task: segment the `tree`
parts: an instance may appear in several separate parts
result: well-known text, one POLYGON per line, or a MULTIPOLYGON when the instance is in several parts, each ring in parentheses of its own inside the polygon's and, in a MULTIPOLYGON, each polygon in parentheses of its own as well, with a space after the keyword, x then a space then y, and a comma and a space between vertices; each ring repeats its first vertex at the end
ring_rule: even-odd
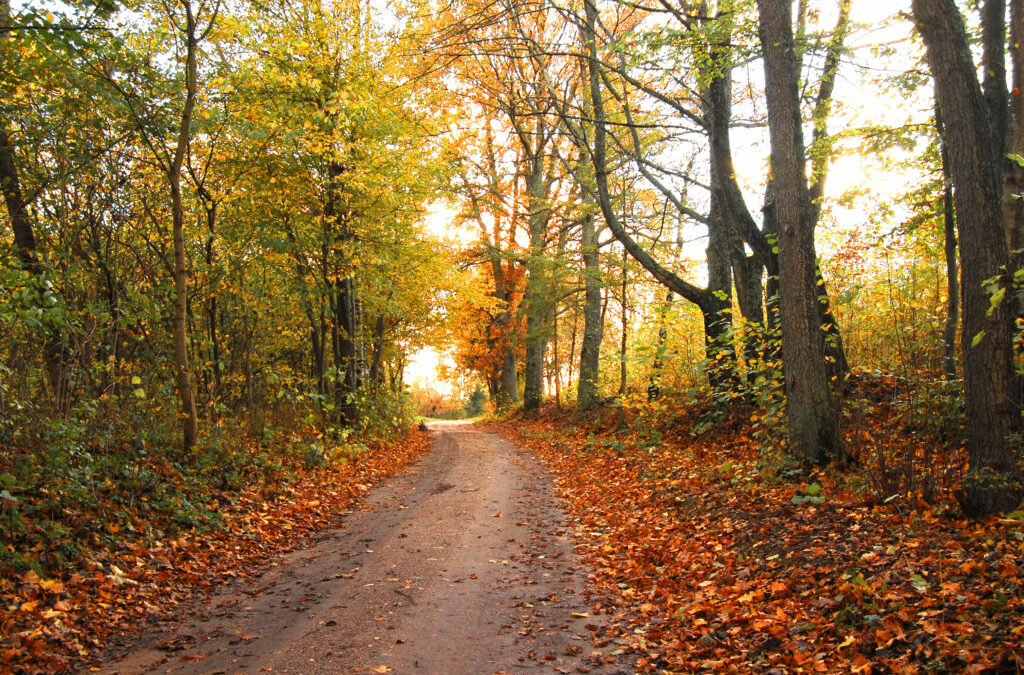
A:
MULTIPOLYGON (((600 264, 599 230, 594 211, 593 190, 583 189, 582 210, 580 217, 580 240, 585 294, 583 311, 584 315, 584 327, 579 360, 579 376, 577 392, 577 411, 582 413, 596 406, 599 394, 599 361, 603 332, 602 297, 602 280, 600 264)), ((577 179, 582 183, 591 180, 590 162, 586 162, 581 168, 585 173, 577 179)))
POLYGON ((815 209, 806 180, 805 156, 799 95, 798 64, 792 29, 791 3, 787 0, 758 0, 760 40, 764 54, 773 183, 776 197, 775 206, 779 224, 779 287, 782 335, 783 367, 786 386, 790 451, 814 464, 822 464, 842 456, 837 410, 832 402, 825 356, 825 338, 821 326, 818 292, 817 262, 814 243, 815 209))
MULTIPOLYGON (((1018 224, 1005 220, 1001 206, 1004 188, 1009 106, 1005 72, 1005 1, 989 0, 982 7, 984 78, 979 83, 963 18, 954 0, 913 0, 913 17, 926 47, 938 99, 952 184, 961 258, 963 310, 962 332, 969 463, 962 504, 969 515, 985 515, 1015 508, 1024 496, 1024 484, 1016 435, 1021 430, 1021 406, 1019 380, 1014 371, 1013 354, 1015 306, 1006 290, 1014 278, 1007 242, 1018 224)), ((1019 3, 1014 1, 1014 16, 1019 16, 1019 3)))
MULTIPOLYGON (((595 174, 596 198, 608 228, 622 244, 626 252, 666 287, 699 307, 704 319, 709 379, 716 388, 728 387, 734 371, 735 351, 727 336, 731 320, 731 278, 725 236, 716 213, 706 219, 709 230, 708 262, 709 278, 708 288, 701 288, 686 281, 659 263, 649 251, 640 246, 623 225, 613 205, 609 181, 608 135, 609 119, 606 110, 602 85, 608 86, 599 56, 597 39, 598 11, 594 0, 584 0, 585 19, 581 25, 581 35, 588 66, 588 91, 594 126, 592 154, 595 174)), ((623 97, 613 90, 613 95, 620 101, 623 97)), ((632 119, 626 118, 626 124, 632 128, 632 119)))

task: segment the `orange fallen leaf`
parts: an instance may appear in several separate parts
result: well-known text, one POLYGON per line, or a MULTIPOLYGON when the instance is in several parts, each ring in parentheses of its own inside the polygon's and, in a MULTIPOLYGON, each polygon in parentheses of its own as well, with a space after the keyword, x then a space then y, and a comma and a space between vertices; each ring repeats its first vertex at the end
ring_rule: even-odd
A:
POLYGON ((45 590, 54 594, 59 594, 64 592, 65 588, 63 583, 57 580, 41 580, 38 585, 45 590))

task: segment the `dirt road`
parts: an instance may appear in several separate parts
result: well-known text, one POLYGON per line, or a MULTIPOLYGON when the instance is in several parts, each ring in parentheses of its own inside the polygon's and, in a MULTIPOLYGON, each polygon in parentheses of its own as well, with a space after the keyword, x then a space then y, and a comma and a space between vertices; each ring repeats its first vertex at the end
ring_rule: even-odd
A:
POLYGON ((464 424, 433 424, 433 450, 408 471, 369 494, 364 503, 315 545, 280 558, 255 582, 237 584, 216 594, 200 612, 178 624, 161 627, 144 636, 133 651, 99 671, 113 673, 406 673, 455 675, 556 672, 633 673, 624 656, 616 664, 603 661, 615 648, 614 642, 595 652, 591 628, 601 619, 589 616, 583 592, 585 573, 572 550, 563 516, 546 478, 529 454, 507 441, 464 424))

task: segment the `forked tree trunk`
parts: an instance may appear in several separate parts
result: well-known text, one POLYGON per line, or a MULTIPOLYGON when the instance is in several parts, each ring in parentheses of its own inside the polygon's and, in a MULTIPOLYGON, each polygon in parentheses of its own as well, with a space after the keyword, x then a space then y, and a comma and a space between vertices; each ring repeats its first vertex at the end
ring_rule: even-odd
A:
MULTIPOLYGON (((1005 137, 998 105, 991 105, 995 90, 1006 83, 995 81, 990 72, 999 70, 994 46, 985 45, 987 98, 978 81, 963 18, 954 0, 913 0, 913 17, 924 40, 942 113, 950 172, 955 190, 955 209, 961 256, 963 305, 962 334, 969 463, 962 502, 966 514, 980 516, 1016 508, 1024 494, 1019 455, 1014 437, 1021 427, 1019 394, 1013 361, 1015 307, 1009 290, 1001 301, 994 304, 986 283, 997 278, 1005 291, 1009 258, 1001 204, 1005 137)), ((987 24, 984 33, 1003 50, 1002 37, 987 24)), ((998 11, 990 15, 992 3, 987 3, 985 14, 988 21, 1004 21, 998 11)))
POLYGON ((806 168, 799 96, 797 61, 793 37, 790 0, 758 0, 760 40, 764 54, 772 170, 779 227, 779 270, 783 363, 786 388, 790 452, 810 463, 821 464, 842 456, 836 411, 831 399, 819 305, 814 238, 814 210, 806 180, 806 168))

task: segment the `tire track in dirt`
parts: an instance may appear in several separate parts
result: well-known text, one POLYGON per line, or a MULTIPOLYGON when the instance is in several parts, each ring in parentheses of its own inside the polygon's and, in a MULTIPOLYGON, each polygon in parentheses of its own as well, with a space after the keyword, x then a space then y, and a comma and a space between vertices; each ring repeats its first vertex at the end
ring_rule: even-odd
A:
POLYGON ((372 492, 356 510, 312 547, 283 556, 252 582, 237 583, 220 590, 199 611, 176 624, 160 626, 141 638, 134 649, 98 672, 125 675, 140 673, 404 673, 471 674, 565 672, 622 674, 634 672, 624 657, 608 658, 614 643, 595 651, 593 631, 601 619, 589 617, 584 591, 585 571, 573 551, 563 513, 553 495, 547 475, 531 455, 510 442, 461 423, 434 424, 432 451, 406 471, 372 492))

